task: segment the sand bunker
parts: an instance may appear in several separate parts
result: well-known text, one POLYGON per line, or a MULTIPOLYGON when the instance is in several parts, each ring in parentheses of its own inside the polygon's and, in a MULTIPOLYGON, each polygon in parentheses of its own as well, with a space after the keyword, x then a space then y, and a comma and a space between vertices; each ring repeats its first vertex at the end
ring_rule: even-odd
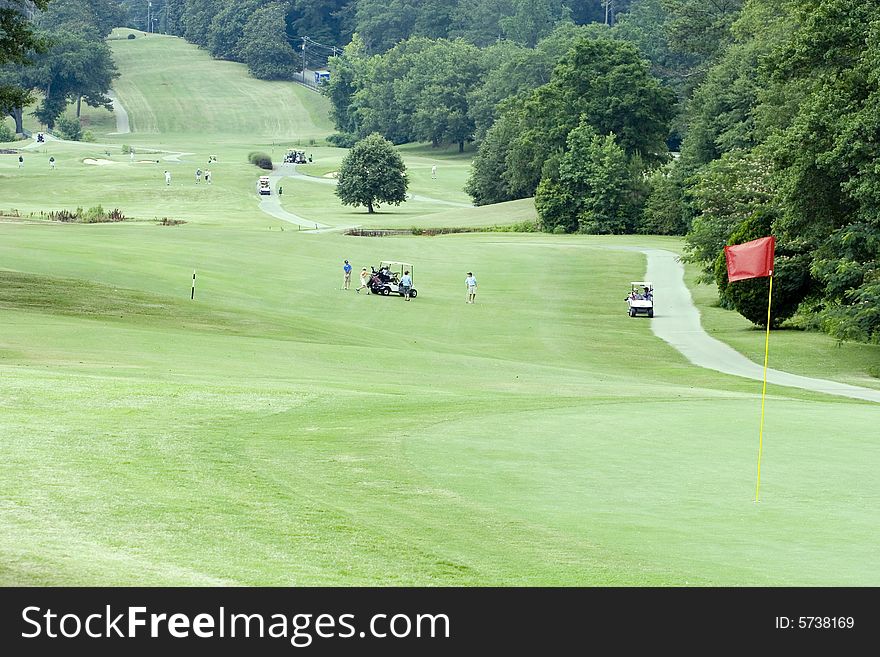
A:
POLYGON ((103 159, 85 158, 83 161, 84 164, 91 165, 96 165, 101 166, 105 165, 116 164, 117 163, 111 160, 103 159))
POLYGON ((323 175, 324 178, 329 178, 334 179, 338 178, 338 174, 339 175, 337 171, 332 171, 334 172, 330 172, 323 175))

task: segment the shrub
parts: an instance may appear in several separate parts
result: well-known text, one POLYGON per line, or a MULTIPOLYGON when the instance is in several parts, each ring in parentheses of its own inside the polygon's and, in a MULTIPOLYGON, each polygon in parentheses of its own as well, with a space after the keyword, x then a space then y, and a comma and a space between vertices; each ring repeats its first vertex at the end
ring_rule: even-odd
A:
POLYGON ((504 225, 495 225, 489 228, 483 229, 491 232, 505 232, 528 233, 541 232, 541 226, 539 220, 525 220, 514 224, 504 225))
POLYGON ((82 141, 87 142, 95 142, 96 140, 94 133, 90 130, 86 130, 83 134, 82 139, 82 141))
POLYGON ((121 148, 123 154, 129 154, 131 151, 131 146, 127 144, 122 144, 121 148))
POLYGON ((264 170, 272 170, 273 166, 271 158, 268 154, 260 152, 251 152, 248 156, 249 162, 264 170))
POLYGON ((159 225, 166 226, 175 226, 180 225, 186 223, 186 221, 164 217, 159 221, 159 225))
POLYGON ((8 126, 4 121, 0 120, 0 142, 10 142, 15 141, 16 137, 15 133, 8 126))
POLYGON ((356 135, 349 133, 336 133, 327 137, 327 141, 335 146, 342 148, 352 148, 358 140, 356 135))
POLYGON ((81 215, 83 223, 97 223, 105 221, 107 216, 101 204, 90 208, 83 213, 81 215))
POLYGON ((130 33, 127 35, 127 39, 131 40, 136 38, 136 36, 134 33, 130 33))
POLYGON ((80 141, 83 136, 82 128, 79 121, 75 118, 67 116, 60 116, 55 125, 56 130, 60 134, 62 138, 73 141, 80 141))
POLYGON ((47 215, 49 220, 63 222, 75 222, 79 220, 79 212, 81 209, 76 210, 78 211, 72 212, 67 210, 51 211, 47 215))
MULTIPOLYGON (((776 243, 774 270, 774 289, 770 319, 771 327, 778 327, 781 322, 793 316, 802 302, 809 298, 814 284, 809 268, 810 258, 808 253, 798 253, 790 250, 785 243, 776 243)), ((715 263, 715 273, 722 307, 734 309, 757 326, 767 327, 767 305, 769 289, 769 278, 753 278, 730 284, 727 279, 726 259, 723 251, 718 254, 715 263)), ((771 234, 771 215, 763 212, 757 212, 741 223, 728 240, 728 244, 739 244, 771 234)))

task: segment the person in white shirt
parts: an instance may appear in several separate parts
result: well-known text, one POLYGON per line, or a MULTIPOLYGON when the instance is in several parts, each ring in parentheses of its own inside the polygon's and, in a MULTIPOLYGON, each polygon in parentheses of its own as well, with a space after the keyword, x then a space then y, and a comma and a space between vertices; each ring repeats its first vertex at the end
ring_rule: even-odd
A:
POLYGON ((472 305, 475 301, 475 295, 477 286, 477 282, 472 272, 468 272, 467 277, 465 282, 468 290, 466 303, 471 303, 472 305))

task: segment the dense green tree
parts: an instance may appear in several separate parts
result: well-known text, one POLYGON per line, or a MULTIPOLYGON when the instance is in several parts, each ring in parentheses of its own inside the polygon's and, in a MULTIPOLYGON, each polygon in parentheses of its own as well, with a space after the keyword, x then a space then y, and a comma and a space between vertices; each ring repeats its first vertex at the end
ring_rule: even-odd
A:
POLYGON ((400 42, 414 35, 414 30, 419 10, 420 3, 416 0, 359 0, 356 4, 356 26, 355 30, 363 40, 368 52, 375 53, 381 53, 390 49, 400 42))
POLYGON ((621 15, 613 30, 614 36, 635 44, 643 55, 651 64, 652 73, 673 89, 681 101, 690 95, 697 79, 693 74, 702 64, 702 58, 691 53, 685 53, 676 50, 672 47, 668 25, 670 18, 668 11, 664 6, 664 0, 635 0, 626 14, 621 15))
POLYGON ((781 211, 771 165, 767 158, 755 152, 733 151, 704 167, 694 176, 694 183, 688 192, 697 213, 686 239, 686 256, 688 261, 700 264, 708 281, 715 277, 715 260, 732 234, 751 217, 757 214, 767 217, 776 217, 781 211))
POLYGON ((767 143, 779 176, 781 197, 785 211, 779 224, 781 235, 805 242, 814 252, 813 271, 825 287, 823 315, 826 327, 840 337, 880 341, 880 170, 876 164, 880 159, 880 10, 879 0, 796 0, 794 23, 799 26, 765 63, 772 82, 784 88, 795 87, 802 97, 788 125, 781 125, 767 143))
POLYGON ((114 0, 53 0, 49 10, 38 15, 36 22, 40 29, 47 32, 71 32, 85 36, 96 41, 107 37, 113 29, 121 24, 124 18, 124 13, 120 5, 114 0))
POLYGON ((505 38, 528 47, 534 47, 538 41, 549 34, 558 23, 570 20, 570 12, 567 6, 560 0, 511 0, 513 13, 501 19, 499 23, 505 38))
POLYGON ((700 56, 706 59, 711 59, 721 52, 732 39, 730 28, 741 10, 744 0, 663 0, 664 7, 668 13, 670 18, 666 25, 669 33, 669 40, 675 50, 700 56))
POLYGON ((410 86, 403 83, 409 74, 418 54, 433 43, 428 39, 414 38, 401 42, 384 54, 371 57, 363 63, 353 102, 355 122, 357 126, 357 136, 362 137, 377 131, 395 144, 406 143, 415 139, 412 123, 412 99, 410 86))
POLYGON ((291 28, 289 33, 293 36, 307 35, 312 39, 321 43, 342 46, 351 39, 351 27, 347 21, 348 12, 355 6, 353 0, 292 0, 292 10, 289 15, 291 28))
POLYGON ((465 141, 471 139, 474 133, 474 122, 469 111, 468 96, 484 75, 483 60, 477 48, 462 41, 437 40, 413 54, 408 74, 398 83, 398 99, 404 109, 409 106, 412 138, 421 141, 429 141, 435 146, 448 142, 458 143, 460 152, 464 150, 465 141))
POLYGON ((43 10, 48 6, 48 0, 6 0, 0 7, 0 65, 11 63, 23 64, 27 62, 29 53, 40 46, 40 39, 34 32, 28 15, 31 8, 43 10))
POLYGON ((512 191, 507 179, 509 170, 507 157, 510 150, 509 145, 523 130, 523 116, 516 98, 510 101, 510 108, 502 113, 500 117, 487 132, 476 155, 469 178, 464 189, 478 206, 497 203, 518 198, 512 191))
POLYGON ((77 101, 81 98, 93 107, 113 107, 107 94, 117 73, 108 45, 103 41, 95 41, 86 36, 64 31, 45 35, 49 47, 45 52, 35 56, 33 65, 21 70, 21 87, 29 89, 35 89, 41 92, 43 99, 35 114, 50 129, 69 101, 77 101))
POLYGON ((186 0, 180 20, 183 28, 183 35, 187 41, 203 47, 208 47, 212 22, 215 16, 219 14, 224 5, 224 0, 186 0))
MULTIPOLYGON (((787 248, 784 242, 777 242, 774 262, 772 303, 769 308, 771 327, 776 327, 795 313, 803 302, 809 299, 815 286, 810 273, 810 259, 808 254, 787 248)), ((729 283, 727 279, 726 258, 722 249, 714 261, 715 278, 722 306, 735 310, 758 326, 767 327, 768 307, 770 280, 766 277, 745 280, 729 283)), ((739 244, 770 235, 772 231, 772 223, 775 219, 774 215, 758 211, 739 224, 728 240, 729 245, 739 244)))
POLYGON ((392 144, 377 133, 373 133, 357 143, 344 158, 339 171, 338 182, 335 192, 344 205, 366 206, 368 213, 373 213, 380 203, 387 203, 398 205, 406 200, 408 178, 403 160, 392 144))
POLYGON ((207 42, 207 47, 212 56, 219 59, 236 60, 240 58, 239 43, 243 36, 243 28, 257 9, 267 4, 268 0, 226 0, 225 5, 213 18, 210 24, 207 42))
POLYGON ((682 164, 675 161, 651 173, 647 180, 649 191, 638 227, 638 232, 643 234, 684 235, 690 228, 693 217, 693 209, 686 195, 687 186, 685 181, 687 174, 682 164))
POLYGON ((0 117, 10 115, 16 120, 16 133, 22 133, 22 109, 31 99, 28 88, 21 86, 20 67, 30 61, 29 56, 45 47, 28 19, 27 10, 31 7, 42 10, 46 9, 49 0, 8 0, 0 6, 0 117))
MULTIPOLYGON (((507 145, 505 178, 511 198, 521 198, 534 194, 541 179, 544 165, 554 154, 565 150, 568 134, 584 120, 599 135, 615 134, 616 142, 630 158, 638 156, 648 169, 667 161, 668 156, 665 142, 673 109, 673 94, 650 74, 648 63, 642 60, 633 44, 607 39, 584 39, 579 41, 555 68, 551 82, 540 87, 522 102, 522 131, 507 145)), ((484 160, 478 159, 475 163, 475 176, 482 177, 485 173, 477 170, 484 160)))
POLYGON ((536 207, 545 230, 555 231, 558 227, 567 232, 579 232, 597 234, 617 234, 634 232, 641 200, 638 179, 642 172, 633 170, 624 150, 616 144, 615 134, 599 136, 590 124, 584 121, 568 134, 567 147, 557 166, 549 166, 538 187, 535 199, 536 207))
POLYGON ((473 138, 474 120, 469 108, 471 93, 483 78, 485 60, 477 48, 462 41, 434 40, 422 37, 413 37, 398 44, 386 53, 364 59, 346 55, 347 62, 333 61, 344 77, 339 82, 331 81, 330 94, 334 102, 336 117, 346 119, 346 123, 336 123, 342 131, 355 131, 360 137, 378 131, 396 144, 416 140, 430 142, 436 146, 442 143, 457 142, 463 151, 464 142, 473 138), (347 96, 352 99, 349 108, 341 107, 347 96))
POLYGON ((496 119, 500 103, 525 91, 534 89, 550 81, 552 72, 558 62, 573 46, 579 39, 602 34, 602 28, 597 26, 579 27, 569 23, 562 23, 550 34, 539 42, 536 48, 532 49, 507 41, 502 41, 483 50, 485 76, 471 93, 468 104, 470 115, 474 123, 474 139, 480 142, 496 119))
POLYGON ((252 14, 244 26, 241 39, 237 49, 242 61, 247 65, 251 75, 261 79, 291 79, 297 69, 297 61, 296 54, 288 42, 284 27, 285 7, 282 3, 273 3, 261 7, 252 14))
POLYGON ((484 47, 502 40, 503 32, 500 21, 513 13, 513 0, 459 0, 456 10, 452 16, 449 34, 450 38, 461 38, 478 46, 484 47))
POLYGON ((364 83, 367 66, 367 58, 365 45, 359 35, 355 34, 350 42, 339 56, 332 57, 327 61, 331 74, 330 82, 324 85, 323 90, 330 100, 332 106, 331 116, 338 130, 343 134, 352 135, 356 133, 358 128, 354 97, 359 85, 364 83))

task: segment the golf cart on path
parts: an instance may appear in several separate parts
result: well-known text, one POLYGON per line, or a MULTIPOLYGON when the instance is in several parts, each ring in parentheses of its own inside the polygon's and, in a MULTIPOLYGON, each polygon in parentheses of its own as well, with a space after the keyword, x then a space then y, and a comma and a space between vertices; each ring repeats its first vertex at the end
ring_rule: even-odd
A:
POLYGON ((628 305, 628 313, 630 317, 635 317, 639 314, 645 314, 650 318, 654 317, 653 283, 645 281, 631 282, 631 292, 625 299, 628 305))
MULTIPOLYGON (((393 294, 403 296, 403 292, 400 286, 400 280, 403 276, 405 271, 409 271, 414 284, 414 269, 412 264, 408 263, 393 261, 381 261, 379 269, 373 268, 369 284, 370 291, 374 294, 386 296, 393 294)), ((417 291, 414 286, 410 290, 410 297, 414 299, 417 295, 417 291)))

